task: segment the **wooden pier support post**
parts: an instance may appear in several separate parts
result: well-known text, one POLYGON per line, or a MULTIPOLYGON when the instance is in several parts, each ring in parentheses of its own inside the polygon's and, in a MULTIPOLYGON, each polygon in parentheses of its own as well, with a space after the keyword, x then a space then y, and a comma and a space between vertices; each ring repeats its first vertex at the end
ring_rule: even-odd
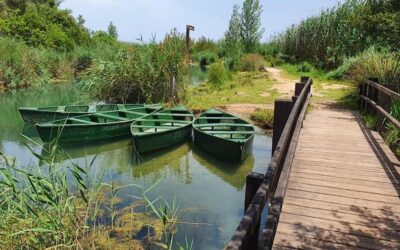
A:
POLYGON ((277 99, 279 100, 275 100, 274 109, 274 116, 273 127, 274 125, 273 134, 272 151, 272 155, 274 154, 275 150, 280 138, 287 121, 292 109, 293 105, 293 104, 292 100, 288 99, 277 99))
MULTIPOLYGON (((245 198, 244 209, 244 213, 245 215, 246 211, 250 205, 257 191, 262 183, 264 179, 264 175, 259 173, 253 172, 251 172, 247 175, 246 180, 245 198)), ((252 232, 248 239, 248 242, 245 243, 245 249, 257 249, 258 245, 260 226, 260 221, 259 219, 256 229, 252 232)))

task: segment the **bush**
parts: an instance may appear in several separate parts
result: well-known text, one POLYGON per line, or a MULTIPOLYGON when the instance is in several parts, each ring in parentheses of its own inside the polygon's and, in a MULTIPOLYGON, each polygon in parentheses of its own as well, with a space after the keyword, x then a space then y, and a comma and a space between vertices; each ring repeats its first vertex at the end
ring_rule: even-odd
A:
POLYGON ((204 70, 206 67, 207 66, 217 61, 218 60, 218 56, 215 52, 209 51, 203 51, 198 53, 194 56, 196 60, 197 61, 198 61, 201 68, 204 70))
POLYGON ((259 125, 266 128, 271 129, 273 128, 273 123, 274 115, 273 110, 267 109, 258 109, 250 115, 250 119, 254 121, 259 125))
POLYGON ((400 58, 398 54, 387 50, 379 50, 373 47, 358 55, 355 62, 350 68, 349 70, 349 75, 353 81, 359 82, 372 77, 377 77, 381 83, 393 83, 400 84, 400 58))
POLYGON ((222 62, 217 62, 212 64, 211 64, 208 69, 208 81, 217 87, 221 87, 225 82, 228 78, 228 74, 224 65, 222 62))
POLYGON ((297 72, 308 73, 312 71, 313 70, 313 66, 309 63, 307 62, 303 62, 302 65, 301 63, 297 69, 297 72))
POLYGON ((258 71, 263 69, 266 65, 264 57, 258 54, 247 54, 241 58, 241 70, 244 71, 258 71))
POLYGON ((352 57, 347 59, 346 59, 343 64, 336 69, 327 73, 327 79, 332 80, 342 80, 349 77, 348 76, 349 71, 357 61, 357 59, 356 57, 352 57))
POLYGON ((276 56, 267 56, 267 60, 269 63, 271 67, 275 67, 280 66, 284 64, 284 59, 283 61, 282 56, 283 55, 279 54, 275 57, 276 56))
POLYGON ((9 38, 0 38, 0 85, 6 88, 12 89, 25 87, 33 85, 37 85, 50 80, 48 76, 48 70, 44 64, 39 50, 30 48, 23 43, 9 38))
POLYGON ((165 37, 164 42, 140 45, 126 46, 122 46, 112 58, 94 60, 93 66, 83 75, 82 84, 93 96, 100 100, 111 102, 150 102, 154 103, 170 101, 174 89, 178 91, 173 95, 178 98, 184 98, 186 89, 185 82, 184 49, 185 48, 183 36, 174 31, 165 37), (175 81, 175 86, 172 85, 175 81))

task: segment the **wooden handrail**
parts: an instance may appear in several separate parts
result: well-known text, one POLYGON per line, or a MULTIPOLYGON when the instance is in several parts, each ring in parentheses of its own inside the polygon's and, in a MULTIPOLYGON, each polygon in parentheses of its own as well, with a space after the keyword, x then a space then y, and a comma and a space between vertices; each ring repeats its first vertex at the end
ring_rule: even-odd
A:
MULTIPOLYGON (((360 108, 364 109, 365 111, 369 112, 371 107, 377 114, 379 119, 378 124, 378 131, 382 131, 384 127, 385 120, 388 121, 400 129, 400 122, 394 117, 390 114, 392 106, 392 101, 395 100, 400 102, 400 94, 385 86, 374 81, 370 80, 365 80, 360 86, 360 108)), ((385 85, 388 86, 393 87, 393 85, 385 85)))
MULTIPOLYGON (((311 91, 312 79, 308 78, 301 78, 306 81, 296 85, 296 92, 302 89, 299 96, 292 98, 296 100, 289 115, 274 152, 270 163, 259 188, 250 202, 244 216, 238 226, 233 236, 227 246, 227 249, 248 249, 258 244, 250 241, 258 240, 259 226, 261 214, 267 202, 271 200, 271 198, 275 198, 275 191, 279 181, 282 169, 286 163, 291 164, 294 154, 293 147, 297 146, 297 141, 302 122, 311 96, 311 91), (289 150, 289 161, 287 161, 287 154, 289 150)), ((273 241, 273 237, 263 237, 261 248, 269 244, 273 241)), ((270 226, 267 221, 266 228, 276 230, 276 226, 270 226)), ((278 189, 280 193, 283 190, 278 189)), ((277 217, 279 220, 279 212, 277 217)), ((274 231, 271 235, 275 235, 274 231)))

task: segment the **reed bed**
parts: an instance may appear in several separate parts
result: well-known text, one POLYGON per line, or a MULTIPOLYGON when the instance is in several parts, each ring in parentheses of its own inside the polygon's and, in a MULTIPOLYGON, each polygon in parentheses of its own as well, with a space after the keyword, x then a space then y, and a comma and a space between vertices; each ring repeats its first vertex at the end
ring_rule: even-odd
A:
POLYGON ((15 164, 15 159, 7 156, 0 152, 0 218, 0 240, 3 249, 55 249, 62 248, 85 249, 91 248, 96 249, 110 248, 123 249, 127 248, 142 249, 156 246, 163 249, 192 249, 192 244, 187 240, 182 246, 174 240, 178 218, 179 206, 176 201, 168 202, 160 196, 156 196, 153 191, 161 180, 156 181, 151 187, 144 187, 137 184, 121 185, 115 182, 107 183, 102 182, 105 171, 96 171, 95 176, 89 174, 95 161, 95 156, 85 168, 72 163, 68 166, 57 164, 63 159, 64 154, 58 147, 56 141, 46 148, 46 156, 42 156, 32 152, 40 161, 40 165, 28 167, 20 167, 15 164), (118 208, 119 204, 122 200, 119 195, 120 190, 134 188, 139 195, 133 197, 135 201, 122 209, 118 208), (139 237, 131 237, 140 233, 147 229, 147 235, 139 237))
POLYGON ((394 51, 400 49, 398 39, 400 36, 398 17, 400 10, 400 3, 396 0, 347 0, 344 4, 322 11, 319 15, 311 17, 303 21, 298 25, 292 26, 284 33, 273 38, 271 43, 280 48, 283 54, 287 56, 286 60, 299 61, 310 61, 318 67, 326 69, 333 69, 338 67, 346 58, 355 56, 372 46, 386 47, 394 51))

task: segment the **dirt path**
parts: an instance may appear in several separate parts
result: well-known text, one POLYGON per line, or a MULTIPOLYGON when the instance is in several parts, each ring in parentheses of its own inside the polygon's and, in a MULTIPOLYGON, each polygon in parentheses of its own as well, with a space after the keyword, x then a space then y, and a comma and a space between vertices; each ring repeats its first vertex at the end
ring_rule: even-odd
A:
POLYGON ((266 67, 267 72, 268 71, 270 79, 276 81, 276 82, 273 88, 283 97, 289 97, 293 95, 294 93, 294 87, 296 82, 297 81, 288 79, 283 76, 282 70, 275 68, 270 67, 266 67))
MULTIPOLYGON (((291 97, 294 93, 294 86, 296 81, 288 79, 284 77, 282 72, 280 69, 269 67, 265 68, 269 75, 270 80, 276 81, 273 87, 278 92, 281 97, 291 97)), ((273 109, 273 103, 269 104, 257 104, 239 103, 237 104, 233 104, 221 106, 220 108, 228 112, 239 116, 244 118, 248 120, 250 119, 250 114, 259 109, 273 109)))

